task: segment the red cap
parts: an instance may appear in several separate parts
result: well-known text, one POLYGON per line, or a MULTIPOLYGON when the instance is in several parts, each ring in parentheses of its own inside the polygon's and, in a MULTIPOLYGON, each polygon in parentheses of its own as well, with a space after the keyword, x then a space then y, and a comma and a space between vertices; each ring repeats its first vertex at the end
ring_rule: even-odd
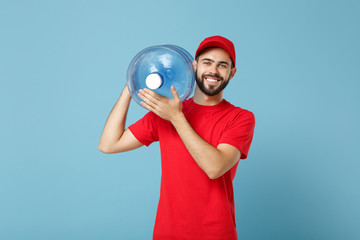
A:
POLYGON ((228 52, 229 55, 233 62, 233 63, 235 67, 236 59, 234 44, 229 40, 228 39, 221 36, 213 36, 205 39, 201 42, 197 50, 195 55, 195 59, 197 58, 198 54, 202 51, 207 48, 214 47, 219 47, 223 49, 228 52))

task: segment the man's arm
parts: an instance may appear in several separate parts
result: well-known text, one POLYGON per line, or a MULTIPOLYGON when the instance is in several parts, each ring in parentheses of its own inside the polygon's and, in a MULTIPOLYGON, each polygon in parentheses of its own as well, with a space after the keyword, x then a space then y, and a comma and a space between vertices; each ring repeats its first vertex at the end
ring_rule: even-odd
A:
POLYGON ((129 92, 127 86, 123 90, 121 95, 112 110, 107 120, 102 134, 100 140, 99 146, 99 150, 105 153, 116 153, 123 152, 135 149, 144 145, 139 142, 131 132, 131 131, 127 129, 125 131, 125 123, 128 110, 131 99, 131 96, 129 92))
POLYGON ((181 101, 174 87, 171 88, 174 99, 170 99, 157 94, 154 92, 147 89, 141 90, 139 95, 144 102, 142 103, 144 107, 166 120, 170 121, 172 123, 187 149, 198 165, 211 179, 215 179, 221 176, 235 165, 241 157, 241 152, 234 146, 227 144, 220 144, 216 147, 213 146, 200 137, 191 126, 183 114, 181 101))

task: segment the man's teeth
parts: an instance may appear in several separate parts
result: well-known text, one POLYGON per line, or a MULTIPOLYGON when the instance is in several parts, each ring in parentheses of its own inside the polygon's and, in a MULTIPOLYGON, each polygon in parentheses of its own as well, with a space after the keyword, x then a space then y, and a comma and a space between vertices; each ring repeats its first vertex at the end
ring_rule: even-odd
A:
POLYGON ((207 78, 206 79, 207 81, 212 82, 217 82, 218 80, 217 79, 207 78))

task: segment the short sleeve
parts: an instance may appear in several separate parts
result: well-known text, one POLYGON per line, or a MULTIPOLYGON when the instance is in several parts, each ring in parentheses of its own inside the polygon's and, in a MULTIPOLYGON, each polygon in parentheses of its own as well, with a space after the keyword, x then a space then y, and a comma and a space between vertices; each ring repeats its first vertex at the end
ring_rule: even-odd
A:
POLYGON ((222 134, 219 143, 226 143, 231 145, 239 149, 242 154, 240 159, 247 159, 248 153, 253 137, 254 130, 255 124, 255 118, 252 112, 245 110, 243 110, 238 113, 228 125, 222 134))
POLYGON ((156 120, 157 122, 157 117, 154 113, 150 112, 149 112, 142 118, 135 123, 129 126, 128 128, 137 139, 138 140, 143 144, 147 146, 151 145, 150 144, 159 140, 158 133, 157 125, 156 120))

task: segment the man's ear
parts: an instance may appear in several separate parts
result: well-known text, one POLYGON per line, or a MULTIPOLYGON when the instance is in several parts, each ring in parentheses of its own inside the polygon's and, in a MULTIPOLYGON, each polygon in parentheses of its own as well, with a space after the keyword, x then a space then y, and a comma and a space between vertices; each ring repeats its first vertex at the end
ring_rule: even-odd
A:
POLYGON ((229 80, 232 79, 235 74, 237 70, 236 67, 233 67, 231 70, 229 78, 229 80))
POLYGON ((197 61, 194 59, 192 63, 192 65, 194 69, 195 73, 196 72, 197 66, 197 61))

